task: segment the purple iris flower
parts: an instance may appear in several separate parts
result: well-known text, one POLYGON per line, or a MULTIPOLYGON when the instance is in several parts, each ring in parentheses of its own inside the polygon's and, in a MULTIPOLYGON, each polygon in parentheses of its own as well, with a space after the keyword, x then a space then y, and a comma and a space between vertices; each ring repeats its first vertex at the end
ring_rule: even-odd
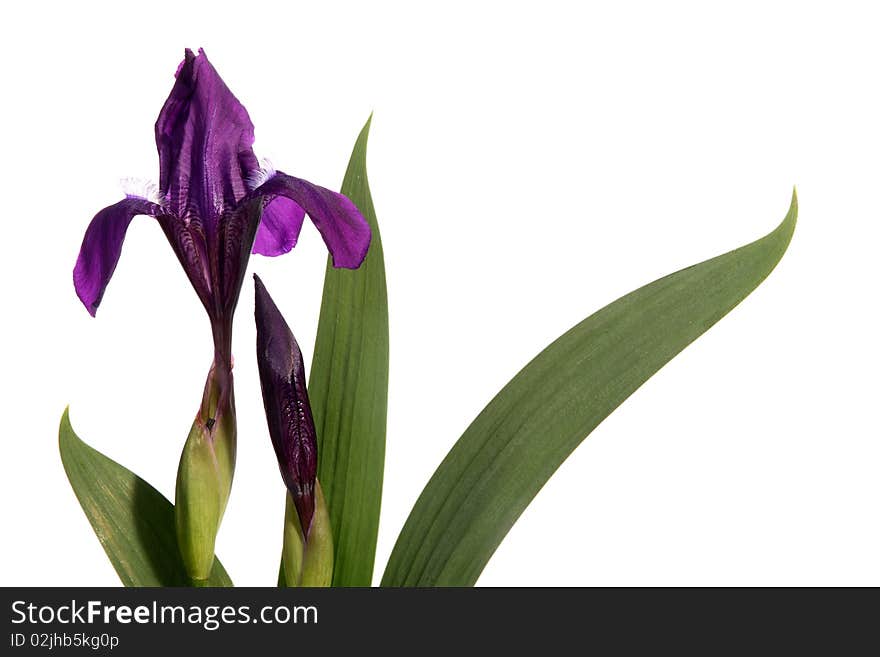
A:
POLYGON ((198 56, 187 48, 173 88, 157 119, 155 133, 160 162, 159 184, 155 194, 130 195, 99 212, 88 226, 73 273, 75 290, 88 311, 94 316, 118 261, 127 228, 135 215, 150 215, 160 224, 209 316, 213 328, 217 357, 230 364, 231 325, 250 251, 271 257, 290 251, 296 243, 306 213, 321 233, 336 267, 357 268, 362 262, 370 245, 370 228, 355 205, 345 196, 260 164, 252 149, 255 130, 246 110, 229 90, 201 49, 198 56))
POLYGON ((87 228, 73 274, 75 290, 88 311, 94 316, 118 261, 128 226, 136 215, 152 216, 163 230, 210 319, 214 346, 214 361, 206 382, 202 402, 182 453, 177 480, 175 510, 178 545, 192 582, 206 581, 213 565, 214 543, 231 488, 236 452, 236 427, 233 388, 231 342, 232 320, 251 251, 272 257, 290 251, 296 244, 306 213, 319 230, 336 267, 358 268, 366 256, 371 236, 370 227, 354 204, 345 196, 260 164, 253 151, 254 129, 247 112, 223 82, 202 50, 197 56, 187 49, 172 89, 154 127, 160 163, 158 188, 131 195, 99 212, 87 228))
POLYGON ((257 331, 257 357, 262 393, 269 431, 283 480, 295 505, 304 537, 308 537, 315 509, 315 493, 317 469, 317 442, 316 431, 308 397, 302 353, 291 330, 258 276, 254 275, 255 285, 255 316, 257 331))

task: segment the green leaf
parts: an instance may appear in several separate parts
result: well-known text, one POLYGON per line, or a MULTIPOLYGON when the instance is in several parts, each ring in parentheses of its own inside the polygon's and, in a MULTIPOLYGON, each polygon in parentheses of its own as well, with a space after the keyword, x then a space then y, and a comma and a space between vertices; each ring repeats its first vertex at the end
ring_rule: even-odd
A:
MULTIPOLYGON (((100 542, 122 582, 126 586, 186 586, 190 584, 177 548, 173 505, 159 492, 138 476, 86 444, 75 433, 70 423, 68 410, 65 410, 60 424, 59 445, 63 465, 75 493, 100 542)), ((229 587, 233 583, 216 557, 207 586, 229 587)))
POLYGON ((471 424, 435 472, 416 503, 395 545, 381 584, 388 586, 472 586, 491 556, 524 509, 559 466, 593 429, 652 375, 733 308, 767 277, 785 252, 795 228, 798 201, 794 195, 788 215, 776 230, 756 242, 660 279, 611 303, 565 333, 535 358, 508 383, 471 424))
POLYGON ((366 259, 358 270, 334 269, 328 258, 316 342, 308 389, 318 435, 319 455, 319 478, 329 505, 335 550, 334 586, 367 586, 371 584, 377 536, 383 477, 387 408, 389 340, 386 284, 382 245, 366 174, 366 150, 371 117, 363 128, 354 147, 341 191, 355 203, 371 226, 372 240, 366 259))

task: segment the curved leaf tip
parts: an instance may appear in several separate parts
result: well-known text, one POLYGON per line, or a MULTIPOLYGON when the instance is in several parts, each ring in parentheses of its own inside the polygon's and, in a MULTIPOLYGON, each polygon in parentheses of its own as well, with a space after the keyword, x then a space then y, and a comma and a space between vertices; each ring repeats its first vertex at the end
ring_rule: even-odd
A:
POLYGON ((794 185, 789 210, 785 217, 779 225, 773 232, 776 233, 787 233, 787 237, 784 242, 783 250, 785 250, 790 242, 797 223, 798 213, 798 204, 797 189, 794 185))
MULTIPOLYGON (((64 469, 79 503, 111 563, 125 586, 185 586, 189 584, 176 542, 173 505, 158 491, 131 471, 105 456, 81 440, 72 428, 68 407, 62 415, 59 430, 59 449, 64 469)), ((232 582, 219 560, 215 559, 208 586, 232 586, 232 582)))

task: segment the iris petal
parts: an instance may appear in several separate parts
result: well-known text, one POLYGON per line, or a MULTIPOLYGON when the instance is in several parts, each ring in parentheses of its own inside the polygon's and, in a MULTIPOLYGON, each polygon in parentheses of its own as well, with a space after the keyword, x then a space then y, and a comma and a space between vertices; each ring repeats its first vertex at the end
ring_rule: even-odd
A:
MULTIPOLYGON (((358 268, 365 258, 371 239, 370 227, 353 202, 343 195, 281 172, 274 175, 252 193, 265 197, 270 207, 276 203, 278 197, 289 199, 305 211, 320 232, 333 260, 333 265, 338 268, 358 268)), ((297 236, 302 219, 297 223, 296 213, 288 213, 286 220, 289 224, 287 235, 297 236)))
POLYGON ((184 60, 177 72, 175 84, 159 115, 155 128, 156 140, 160 158, 160 187, 172 212, 180 217, 195 215, 206 221, 206 228, 212 229, 223 212, 231 209, 247 194, 245 180, 259 165, 251 147, 254 141, 254 128, 246 110, 231 92, 201 50, 197 56, 187 49, 184 60))
POLYGON ((92 220, 86 231, 73 273, 74 285, 78 296, 90 314, 94 316, 120 257, 123 242, 130 222, 137 215, 157 216, 161 208, 148 200, 135 197, 128 197, 117 203, 101 210, 92 220))
POLYGON ((264 207, 261 221, 253 247, 253 253, 272 257, 287 253, 296 245, 306 212, 295 202, 283 196, 277 196, 264 207))

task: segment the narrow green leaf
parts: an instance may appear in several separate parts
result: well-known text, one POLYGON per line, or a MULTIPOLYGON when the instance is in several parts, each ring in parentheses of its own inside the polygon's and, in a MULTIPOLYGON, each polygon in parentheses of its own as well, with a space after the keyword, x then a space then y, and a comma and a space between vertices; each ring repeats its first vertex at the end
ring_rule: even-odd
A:
POLYGON ((611 303, 568 331, 535 358, 508 383, 471 424, 435 472, 413 508, 392 552, 382 583, 387 586, 472 586, 504 536, 547 480, 584 438, 606 417, 652 375, 733 308, 767 277, 785 252, 795 228, 798 201, 794 195, 788 215, 776 230, 756 242, 660 279, 611 303))
MULTIPOLYGON (((59 446, 63 465, 75 493, 100 542, 122 582, 126 586, 188 586, 189 582, 177 547, 173 506, 163 495, 138 476, 84 443, 75 433, 65 409, 59 431, 59 446)), ((216 557, 207 586, 232 587, 232 582, 216 557)))
POLYGON ((376 546, 383 476, 387 406, 389 340, 386 284, 382 245, 366 174, 366 151, 371 118, 363 128, 355 144, 341 190, 362 212, 372 228, 372 241, 365 261, 358 270, 334 269, 328 258, 315 348, 308 389, 318 435, 319 455, 319 478, 329 504, 335 551, 334 586, 370 586, 376 546))

